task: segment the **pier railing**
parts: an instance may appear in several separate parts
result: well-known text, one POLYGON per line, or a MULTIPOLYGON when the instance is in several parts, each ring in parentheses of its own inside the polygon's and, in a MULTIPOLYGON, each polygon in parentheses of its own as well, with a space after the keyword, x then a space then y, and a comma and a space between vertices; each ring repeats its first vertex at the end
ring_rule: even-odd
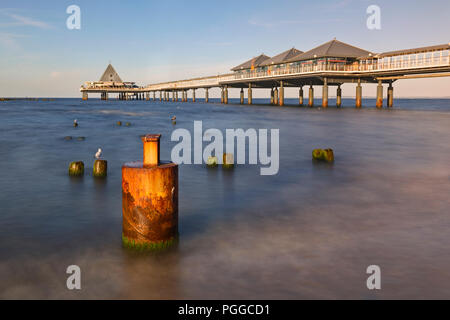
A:
POLYGON ((166 90, 175 90, 195 88, 203 87, 204 88, 215 87, 219 86, 220 82, 234 80, 234 74, 226 74, 224 75, 220 75, 209 77, 200 78, 170 82, 163 83, 150 85, 145 88, 151 91, 166 90))
POLYGON ((287 75, 332 71, 353 72, 369 72, 411 69, 432 67, 449 66, 450 64, 449 56, 440 55, 439 57, 431 56, 421 58, 417 58, 412 56, 401 56, 385 58, 378 61, 367 60, 363 62, 351 64, 335 63, 325 63, 296 65, 288 65, 281 67, 260 71, 250 71, 234 74, 234 80, 258 78, 287 75))

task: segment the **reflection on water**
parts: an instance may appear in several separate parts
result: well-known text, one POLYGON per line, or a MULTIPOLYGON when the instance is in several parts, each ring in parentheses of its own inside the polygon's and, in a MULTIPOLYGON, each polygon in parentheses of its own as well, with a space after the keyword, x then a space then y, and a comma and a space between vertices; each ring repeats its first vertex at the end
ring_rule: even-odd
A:
MULTIPOLYGON (((447 245, 450 228, 450 169, 448 163, 450 156, 450 100, 396 100, 396 109, 379 111, 372 108, 357 110, 350 108, 321 110, 295 107, 243 106, 235 105, 90 100, 84 103, 76 99, 61 99, 51 102, 12 101, 0 104, 0 209, 0 298, 147 298, 158 299, 181 298, 364 298, 450 298, 450 250, 447 245), (201 166, 180 166, 180 244, 170 252, 148 255, 123 249, 121 243, 121 164, 142 158, 142 144, 138 136, 147 133, 162 133, 161 159, 169 159, 171 147, 170 134, 174 128, 193 129, 193 120, 203 120, 203 128, 280 128, 280 172, 274 176, 260 176, 258 166, 237 166, 231 170, 201 166), (82 272, 82 291, 72 292, 65 289, 66 267, 73 264, 80 265, 82 272), (366 287, 366 267, 373 264, 380 265, 382 272, 382 291, 370 293, 366 287), (94 179, 91 172, 95 153, 100 146, 108 163, 108 178, 94 179), (333 165, 311 162, 313 148, 334 148, 336 160, 333 165), (80 178, 67 177, 67 165, 74 160, 85 161, 85 176, 80 178), (86 137, 86 141, 64 140, 65 136, 86 137), (131 127, 113 125, 119 120, 132 123, 131 127), (173 126, 169 118, 177 116, 177 126, 173 126), (78 120, 79 128, 72 128, 73 118, 78 120)), ((344 105, 352 106, 353 102, 344 100, 344 105)))

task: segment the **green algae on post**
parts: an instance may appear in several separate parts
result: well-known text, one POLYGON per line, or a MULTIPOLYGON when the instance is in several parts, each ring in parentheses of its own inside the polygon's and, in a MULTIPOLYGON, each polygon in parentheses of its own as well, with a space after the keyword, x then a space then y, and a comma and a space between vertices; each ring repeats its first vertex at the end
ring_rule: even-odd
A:
POLYGON ((103 178, 107 176, 107 161, 105 160, 97 160, 94 162, 93 171, 93 175, 94 177, 103 178))
POLYGON ((172 247, 178 243, 178 237, 173 238, 169 240, 160 241, 156 242, 138 242, 132 239, 127 238, 126 236, 122 234, 122 243, 124 247, 138 251, 160 251, 168 249, 172 247))
POLYGON ((71 162, 69 166, 69 175, 72 176, 82 176, 84 173, 84 163, 81 161, 77 161, 75 162, 71 162))

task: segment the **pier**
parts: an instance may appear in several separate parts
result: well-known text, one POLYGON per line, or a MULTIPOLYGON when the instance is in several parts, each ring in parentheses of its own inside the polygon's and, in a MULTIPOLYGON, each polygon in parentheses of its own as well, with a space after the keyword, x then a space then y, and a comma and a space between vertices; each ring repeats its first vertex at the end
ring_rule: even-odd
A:
POLYGON ((154 101, 159 95, 159 101, 179 101, 179 95, 183 103, 188 101, 188 91, 192 91, 192 101, 196 102, 196 90, 203 90, 205 102, 209 102, 209 88, 221 88, 221 103, 228 104, 228 94, 231 89, 240 89, 240 104, 252 104, 253 89, 270 89, 268 96, 273 105, 284 106, 285 88, 294 87, 299 89, 298 103, 301 107, 305 101, 305 88, 308 93, 308 107, 314 107, 314 86, 322 86, 322 107, 327 109, 329 91, 332 86, 336 91, 336 106, 340 108, 342 101, 342 91, 341 86, 345 83, 355 83, 355 108, 362 108, 363 84, 377 84, 376 107, 381 109, 384 104, 384 93, 387 89, 386 107, 394 107, 394 82, 404 79, 442 77, 450 76, 450 43, 446 44, 380 53, 374 53, 334 39, 306 52, 292 48, 273 57, 259 55, 231 69, 231 73, 221 75, 151 84, 140 88, 132 82, 122 82, 112 66, 108 67, 99 82, 87 82, 80 89, 83 99, 87 101, 89 93, 101 93, 101 100, 107 100, 110 93, 116 93, 121 100, 135 99, 142 100, 150 100, 151 93, 154 101), (245 102, 245 92, 248 96, 245 102))

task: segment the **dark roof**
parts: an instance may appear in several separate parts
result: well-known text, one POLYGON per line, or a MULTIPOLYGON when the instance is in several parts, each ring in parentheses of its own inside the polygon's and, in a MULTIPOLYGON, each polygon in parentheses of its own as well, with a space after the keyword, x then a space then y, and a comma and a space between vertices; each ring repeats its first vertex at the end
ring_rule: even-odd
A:
POLYGON ((377 55, 377 57, 384 57, 398 55, 403 54, 407 54, 424 52, 436 50, 441 50, 450 49, 450 43, 446 44, 438 45, 423 47, 411 49, 393 51, 381 53, 382 54, 377 55))
POLYGON ((111 64, 109 64, 106 69, 99 81, 104 82, 118 82, 122 83, 123 82, 111 64))
POLYGON ((271 58, 263 54, 262 54, 249 60, 238 66, 230 70, 235 71, 237 71, 243 69, 249 69, 253 67, 257 67, 259 66, 268 59, 270 59, 271 58))
POLYGON ((324 57, 338 57, 357 58, 363 56, 367 56, 372 53, 368 51, 358 48, 334 39, 317 47, 306 52, 298 55, 288 60, 290 62, 305 60, 324 57))
POLYGON ((303 51, 298 50, 294 48, 292 48, 275 56, 271 58, 266 60, 265 62, 261 64, 261 66, 265 66, 279 64, 289 60, 290 59, 294 57, 303 53, 303 51))

